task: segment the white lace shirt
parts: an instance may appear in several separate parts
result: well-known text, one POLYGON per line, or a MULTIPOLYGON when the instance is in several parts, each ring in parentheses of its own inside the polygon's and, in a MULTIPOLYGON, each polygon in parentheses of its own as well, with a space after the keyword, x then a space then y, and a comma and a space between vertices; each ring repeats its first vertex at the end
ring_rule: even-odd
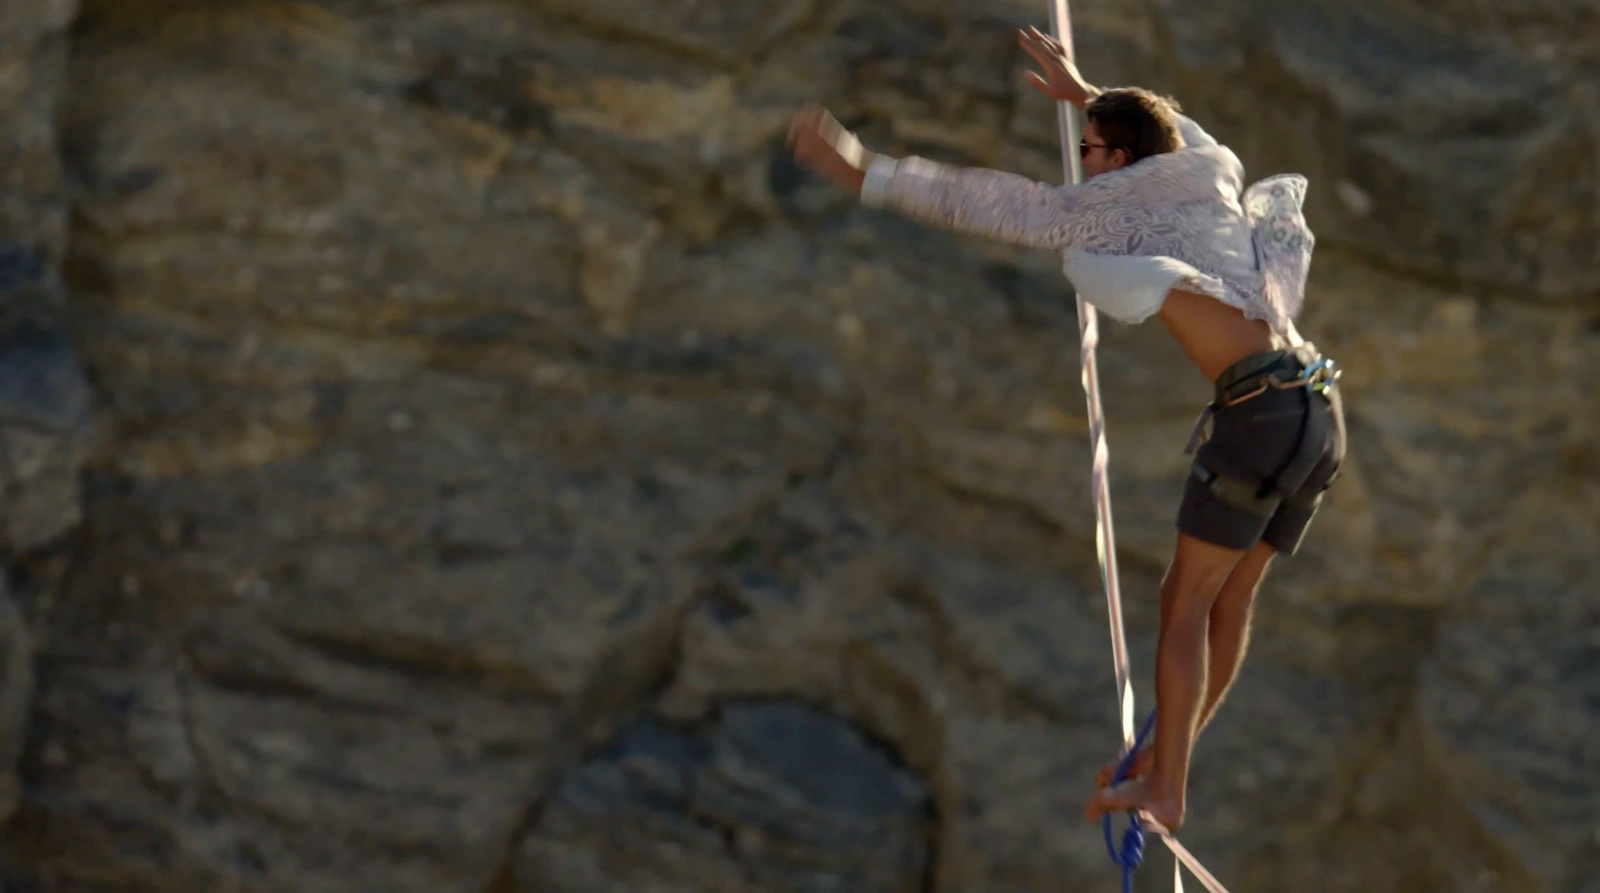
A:
POLYGON ((1066 272, 1086 301, 1124 321, 1139 322, 1158 310, 1168 290, 1175 287, 1213 297, 1288 334, 1301 307, 1314 239, 1301 211, 1308 181, 1297 173, 1274 176, 1243 188, 1243 163, 1191 120, 1180 114, 1178 123, 1186 145, 1177 151, 1150 156, 1124 168, 1069 185, 1053 185, 994 170, 952 167, 912 156, 870 172, 862 199, 924 222, 1029 247, 1064 251, 1066 272))

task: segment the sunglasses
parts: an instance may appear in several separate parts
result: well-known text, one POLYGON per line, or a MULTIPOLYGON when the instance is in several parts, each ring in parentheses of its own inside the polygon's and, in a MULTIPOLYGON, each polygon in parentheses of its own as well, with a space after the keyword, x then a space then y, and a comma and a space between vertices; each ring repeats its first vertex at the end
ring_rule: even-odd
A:
POLYGON ((1080 141, 1079 148, 1080 159, 1087 157, 1092 148, 1109 149, 1108 145, 1104 143, 1090 143, 1085 139, 1080 141))

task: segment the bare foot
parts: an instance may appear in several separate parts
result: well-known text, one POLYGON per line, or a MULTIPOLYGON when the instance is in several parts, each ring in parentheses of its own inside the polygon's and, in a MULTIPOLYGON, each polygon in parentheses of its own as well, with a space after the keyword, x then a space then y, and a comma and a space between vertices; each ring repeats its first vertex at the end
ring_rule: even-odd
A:
MULTIPOLYGON (((1129 780, 1141 778, 1148 774, 1154 762, 1154 748, 1146 747, 1141 749, 1129 769, 1128 774, 1124 780, 1129 780)), ((1112 784, 1118 767, 1121 761, 1120 759, 1104 765, 1096 775, 1095 784, 1097 789, 1104 788, 1112 784)))
POLYGON ((1100 789, 1087 803, 1085 811, 1086 819, 1095 820, 1108 813, 1137 809, 1144 812, 1169 831, 1176 832, 1182 825, 1185 808, 1181 798, 1161 793, 1148 777, 1136 780, 1125 781, 1113 787, 1100 789))

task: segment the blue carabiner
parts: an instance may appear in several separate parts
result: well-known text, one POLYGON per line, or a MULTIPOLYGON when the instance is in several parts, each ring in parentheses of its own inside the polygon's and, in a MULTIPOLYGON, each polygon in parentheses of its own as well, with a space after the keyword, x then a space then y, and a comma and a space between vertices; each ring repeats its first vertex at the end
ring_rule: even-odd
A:
POLYGON ((1336 363, 1331 358, 1322 358, 1306 369, 1306 390, 1315 393, 1324 393, 1332 386, 1343 370, 1336 370, 1336 363))

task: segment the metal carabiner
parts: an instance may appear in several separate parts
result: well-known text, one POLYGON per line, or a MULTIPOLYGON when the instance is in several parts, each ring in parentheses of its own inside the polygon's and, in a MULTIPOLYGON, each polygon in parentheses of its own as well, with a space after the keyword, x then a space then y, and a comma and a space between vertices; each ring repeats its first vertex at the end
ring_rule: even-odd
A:
POLYGON ((1318 393, 1323 393, 1333 386, 1337 379, 1342 375, 1342 370, 1336 369, 1336 364, 1332 359, 1324 357, 1308 367, 1305 374, 1306 388, 1309 392, 1318 393))

